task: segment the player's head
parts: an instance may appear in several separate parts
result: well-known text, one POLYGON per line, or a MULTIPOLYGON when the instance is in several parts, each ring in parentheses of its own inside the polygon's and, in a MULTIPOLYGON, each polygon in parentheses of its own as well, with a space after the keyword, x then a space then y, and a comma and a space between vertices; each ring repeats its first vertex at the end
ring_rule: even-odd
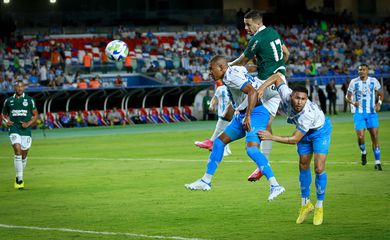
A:
POLYGON ((17 80, 14 84, 14 89, 17 96, 21 96, 24 92, 25 87, 23 82, 19 80, 17 80))
POLYGON ((368 75, 368 71, 369 69, 367 64, 360 64, 359 69, 358 67, 358 71, 360 79, 366 79, 368 75))
POLYGON ((291 98, 291 104, 295 112, 301 112, 306 103, 308 98, 308 91, 306 87, 304 86, 297 86, 292 89, 291 98))
POLYGON ((215 55, 209 62, 209 75, 216 81, 222 79, 228 67, 228 63, 225 57, 220 55, 215 55))
POLYGON ((262 21, 262 17, 260 13, 256 10, 251 10, 247 13, 246 13, 244 17, 245 29, 250 36, 254 35, 263 24, 262 21))

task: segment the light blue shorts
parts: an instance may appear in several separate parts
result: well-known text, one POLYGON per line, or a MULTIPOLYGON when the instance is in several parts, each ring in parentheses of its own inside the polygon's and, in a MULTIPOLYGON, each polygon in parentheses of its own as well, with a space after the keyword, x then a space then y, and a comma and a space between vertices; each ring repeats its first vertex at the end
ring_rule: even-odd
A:
POLYGON ((260 130, 265 130, 270 118, 270 115, 267 109, 263 105, 259 105, 254 108, 251 115, 251 131, 247 132, 242 128, 242 124, 245 116, 245 110, 239 114, 234 115, 233 119, 225 129, 224 131, 229 137, 233 141, 246 137, 246 142, 256 142, 260 144, 261 140, 256 133, 260 130))
POLYGON ((329 147, 331 139, 332 127, 331 123, 327 117, 326 116, 324 124, 320 129, 314 130, 309 130, 302 139, 298 142, 297 146, 297 150, 299 155, 313 154, 328 154, 329 147))
POLYGON ((377 128, 379 127, 378 114, 376 113, 355 113, 354 116, 354 123, 355 131, 361 130, 362 129, 373 128, 377 128))

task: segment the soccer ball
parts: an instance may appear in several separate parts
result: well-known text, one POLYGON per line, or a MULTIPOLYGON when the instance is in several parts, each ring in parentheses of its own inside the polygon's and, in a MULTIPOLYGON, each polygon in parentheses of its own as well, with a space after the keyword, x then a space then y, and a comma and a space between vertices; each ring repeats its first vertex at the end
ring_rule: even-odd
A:
POLYGON ((108 58, 113 61, 123 61, 124 59, 128 54, 128 48, 126 43, 122 41, 118 40, 114 40, 110 42, 109 42, 105 49, 105 52, 108 58))

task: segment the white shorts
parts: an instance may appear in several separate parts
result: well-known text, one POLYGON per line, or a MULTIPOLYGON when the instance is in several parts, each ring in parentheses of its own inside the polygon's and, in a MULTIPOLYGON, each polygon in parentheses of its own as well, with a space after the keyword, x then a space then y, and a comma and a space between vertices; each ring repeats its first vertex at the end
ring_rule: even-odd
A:
POLYGON ((13 133, 9 135, 10 139, 12 145, 16 144, 20 144, 22 150, 28 150, 31 146, 32 142, 32 138, 29 136, 22 136, 18 134, 14 133, 13 133))
MULTIPOLYGON (((279 94, 274 85, 273 85, 265 89, 262 99, 262 101, 264 106, 269 112, 271 116, 276 116, 277 111, 279 107, 280 101, 281 103, 281 98, 279 94)), ((262 82, 263 84, 265 81, 266 80, 261 80, 256 77, 258 81, 262 82)), ((283 80, 285 80, 285 77, 283 76, 284 77, 283 80)))

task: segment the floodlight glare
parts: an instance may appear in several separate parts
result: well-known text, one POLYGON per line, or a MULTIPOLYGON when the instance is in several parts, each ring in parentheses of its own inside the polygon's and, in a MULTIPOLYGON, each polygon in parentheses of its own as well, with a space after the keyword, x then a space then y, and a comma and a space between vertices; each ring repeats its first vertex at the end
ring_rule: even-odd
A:
POLYGON ((50 0, 50 3, 56 3, 56 0, 50 0))
POLYGON ((10 1, 11 0, 3 0, 3 3, 8 4, 10 1))

